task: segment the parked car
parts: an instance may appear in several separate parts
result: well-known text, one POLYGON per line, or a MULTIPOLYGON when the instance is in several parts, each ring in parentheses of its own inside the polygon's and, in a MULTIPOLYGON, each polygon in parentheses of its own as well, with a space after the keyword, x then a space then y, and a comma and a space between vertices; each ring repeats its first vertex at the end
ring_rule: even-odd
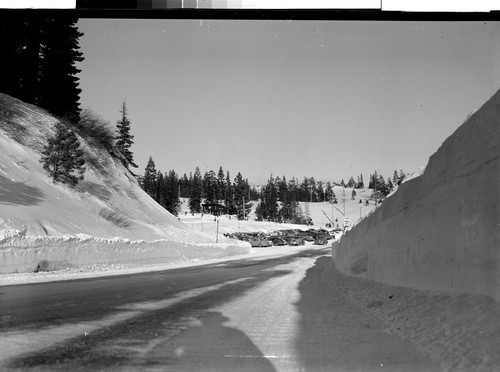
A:
POLYGON ((269 239, 273 244, 273 245, 277 246, 281 246, 286 245, 288 244, 286 240, 284 238, 280 237, 272 237, 269 239))
POLYGON ((311 242, 315 240, 315 239, 312 235, 308 234, 304 234, 303 236, 302 234, 302 238, 306 241, 307 241, 311 242))
POLYGON ((249 241, 252 247, 269 247, 273 245, 274 244, 270 241, 259 237, 255 238, 253 237, 249 239, 249 241))
POLYGON ((294 246, 304 245, 305 244, 305 240, 302 237, 298 236, 289 236, 284 238, 286 239, 286 240, 289 245, 294 246))
POLYGON ((317 245, 324 245, 328 244, 328 236, 324 234, 317 234, 316 239, 315 237, 314 244, 317 245))

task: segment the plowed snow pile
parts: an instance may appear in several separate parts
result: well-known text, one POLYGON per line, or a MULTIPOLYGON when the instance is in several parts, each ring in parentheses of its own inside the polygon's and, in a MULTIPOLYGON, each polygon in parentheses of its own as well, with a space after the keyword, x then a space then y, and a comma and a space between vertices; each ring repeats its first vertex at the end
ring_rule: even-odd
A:
POLYGON ((345 235, 333 249, 337 268, 344 274, 355 275, 389 284, 405 286, 418 289, 451 291, 460 293, 483 294, 500 300, 500 122, 500 90, 448 138, 430 159, 423 174, 402 184, 395 193, 386 199, 381 206, 345 235))
POLYGON ((389 325, 388 331, 410 341, 424 353, 440 363, 444 371, 500 371, 500 208, 499 203, 500 181, 500 90, 446 140, 441 147, 430 159, 423 174, 404 183, 371 214, 343 236, 339 242, 333 244, 332 260, 324 272, 325 279, 330 284, 343 289, 346 296, 383 320, 389 325))
POLYGON ((213 236, 194 231, 158 205, 141 189, 133 175, 124 167, 119 159, 110 155, 103 147, 79 138, 86 153, 86 177, 74 189, 62 184, 54 184, 40 163, 41 153, 48 137, 54 134, 53 124, 58 120, 36 106, 24 103, 7 95, 0 95, 0 273, 33 271, 39 263, 48 269, 104 263, 153 263, 195 259, 209 259, 249 252, 250 244, 222 238, 216 245, 213 236))

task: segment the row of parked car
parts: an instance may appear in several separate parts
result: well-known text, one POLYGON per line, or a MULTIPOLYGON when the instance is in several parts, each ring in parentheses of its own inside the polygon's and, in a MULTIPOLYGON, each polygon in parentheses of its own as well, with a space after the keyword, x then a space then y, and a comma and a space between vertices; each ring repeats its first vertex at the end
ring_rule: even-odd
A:
POLYGON ((270 233, 256 232, 239 232, 231 234, 224 234, 225 236, 236 239, 249 242, 254 247, 259 247, 280 246, 286 245, 295 246, 304 245, 306 241, 312 242, 316 245, 324 245, 328 244, 328 241, 334 238, 335 230, 330 232, 323 229, 311 229, 307 230, 293 229, 282 229, 270 233))

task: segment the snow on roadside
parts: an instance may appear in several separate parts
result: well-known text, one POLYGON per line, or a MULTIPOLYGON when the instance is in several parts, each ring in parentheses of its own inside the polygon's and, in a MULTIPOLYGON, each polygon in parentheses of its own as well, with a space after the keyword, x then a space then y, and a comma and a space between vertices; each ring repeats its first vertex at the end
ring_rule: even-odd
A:
POLYGON ((237 254, 218 258, 206 259, 201 258, 181 259, 165 263, 155 263, 143 264, 139 263, 119 264, 114 263, 86 265, 78 268, 66 268, 59 270, 5 274, 0 274, 0 286, 70 280, 122 275, 126 275, 167 270, 219 263, 223 263, 229 261, 242 259, 249 260, 259 260, 269 258, 290 256, 300 252, 312 249, 319 251, 324 251, 327 255, 331 250, 331 245, 321 246, 316 246, 311 243, 307 243, 303 246, 276 246, 264 248, 250 248, 248 253, 237 254))
POLYGON ((346 297, 369 313, 374 315, 386 323, 388 333, 397 335, 415 345, 422 353, 439 362, 443 371, 500 371, 500 303, 484 295, 461 294, 433 291, 425 291, 379 283, 371 280, 341 274, 335 267, 334 261, 322 258, 324 269, 322 275, 323 280, 329 285, 342 291, 346 297))

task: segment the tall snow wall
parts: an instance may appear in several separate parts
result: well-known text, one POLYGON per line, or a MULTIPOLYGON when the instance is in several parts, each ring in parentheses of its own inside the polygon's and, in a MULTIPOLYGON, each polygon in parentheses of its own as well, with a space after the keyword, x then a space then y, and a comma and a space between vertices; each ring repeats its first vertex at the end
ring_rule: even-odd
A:
POLYGON ((427 290, 434 290, 487 295, 500 301, 500 203, 500 90, 448 138, 430 159, 423 175, 406 182, 373 213, 362 221, 332 246, 332 254, 336 266, 343 274, 358 276, 388 284, 427 290))

